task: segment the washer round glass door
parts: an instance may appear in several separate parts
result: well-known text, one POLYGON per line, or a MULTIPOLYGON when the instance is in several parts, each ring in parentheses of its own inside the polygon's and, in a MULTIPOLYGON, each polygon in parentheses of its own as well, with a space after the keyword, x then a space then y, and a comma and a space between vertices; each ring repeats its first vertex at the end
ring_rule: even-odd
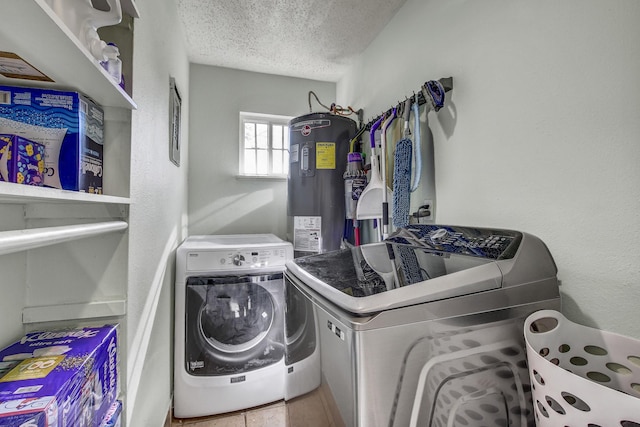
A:
POLYGON ((256 275, 191 277, 186 282, 185 338, 185 359, 187 372, 193 375, 213 376, 218 375, 230 375, 246 372, 276 363, 284 357, 284 282, 282 273, 256 275))
POLYGON ((242 353, 258 345, 267 335, 273 322, 276 308, 273 299, 267 290, 255 283, 247 283, 242 285, 234 284, 225 284, 209 287, 205 301, 198 312, 198 320, 199 330, 206 343, 212 348, 219 351, 229 353, 242 353))

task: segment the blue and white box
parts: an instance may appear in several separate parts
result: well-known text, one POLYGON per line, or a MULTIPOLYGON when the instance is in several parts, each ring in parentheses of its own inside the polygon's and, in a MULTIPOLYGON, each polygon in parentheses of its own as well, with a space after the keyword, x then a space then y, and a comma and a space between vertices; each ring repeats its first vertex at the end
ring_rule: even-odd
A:
POLYGON ((0 134, 13 134, 45 145, 45 170, 44 185, 50 187, 99 194, 103 194, 103 171, 104 115, 103 109, 92 100, 80 93, 37 88, 10 86, 0 86, 0 134))
POLYGON ((90 327, 53 331, 29 332, 19 341, 0 351, 0 361, 4 364, 0 379, 0 427, 18 426, 41 427, 100 427, 107 413, 119 394, 117 325, 107 325, 99 327, 90 327))

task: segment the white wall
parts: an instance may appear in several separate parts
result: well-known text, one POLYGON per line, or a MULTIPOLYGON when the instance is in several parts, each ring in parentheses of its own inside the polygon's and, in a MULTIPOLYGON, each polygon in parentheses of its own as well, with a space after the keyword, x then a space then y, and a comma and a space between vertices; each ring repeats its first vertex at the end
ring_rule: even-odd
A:
MULTIPOLYGON (((189 213, 189 235, 206 234, 271 233, 286 239, 286 205, 287 185, 286 180, 238 179, 239 134, 239 111, 272 114, 294 117, 309 113, 308 92, 313 90, 326 106, 335 101, 335 84, 289 77, 269 75, 224 68, 192 64, 190 75, 191 94, 190 101, 189 213)), ((312 103, 314 113, 322 110, 313 98, 312 103)))
POLYGON ((454 88, 443 111, 428 113, 435 146, 436 218, 438 223, 510 228, 535 234, 546 242, 558 265, 564 313, 574 321, 640 338, 637 307, 640 296, 640 83, 640 3, 633 0, 514 1, 510 0, 409 0, 338 84, 338 103, 365 108, 365 117, 376 115, 419 88, 426 80, 454 76, 454 88))
POLYGON ((174 250, 186 235, 189 80, 188 64, 175 2, 171 0, 153 2, 137 1, 141 18, 135 21, 133 80, 133 97, 139 107, 132 115, 131 199, 129 237, 129 275, 127 317, 128 362, 126 371, 127 393, 127 426, 161 426, 169 408, 171 392, 173 312, 174 250), (169 76, 175 78, 182 97, 182 164, 179 168, 169 161, 169 76))
MULTIPOLYGON (((8 345, 21 337, 24 332, 24 327, 22 319, 23 310, 26 300, 27 286, 17 284, 27 283, 27 276, 26 272, 27 256, 24 251, 0 256, 0 269, 3 273, 0 282, 0 288, 5 296, 0 299, 0 313, 2 313, 3 323, 0 329, 0 346, 8 345)), ((19 230, 25 227, 24 213, 25 209, 22 205, 3 204, 0 204, 1 230, 19 230)))

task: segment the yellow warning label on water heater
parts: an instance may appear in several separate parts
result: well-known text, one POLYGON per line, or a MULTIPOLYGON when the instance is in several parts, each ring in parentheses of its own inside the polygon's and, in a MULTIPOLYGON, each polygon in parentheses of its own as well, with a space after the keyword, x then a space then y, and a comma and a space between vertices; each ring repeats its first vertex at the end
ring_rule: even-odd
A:
POLYGON ((335 143, 331 142, 316 142, 316 169, 336 169, 336 150, 335 143))

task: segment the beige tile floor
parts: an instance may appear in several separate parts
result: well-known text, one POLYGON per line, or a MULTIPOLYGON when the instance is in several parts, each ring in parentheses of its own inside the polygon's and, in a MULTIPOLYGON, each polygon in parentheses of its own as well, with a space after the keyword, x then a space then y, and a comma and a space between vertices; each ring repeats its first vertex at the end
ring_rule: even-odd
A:
POLYGON ((281 401, 271 404, 232 413, 200 418, 182 419, 173 419, 170 427, 304 427, 342 427, 344 423, 337 417, 333 416, 336 412, 333 402, 326 400, 322 387, 308 394, 286 402, 281 401))

